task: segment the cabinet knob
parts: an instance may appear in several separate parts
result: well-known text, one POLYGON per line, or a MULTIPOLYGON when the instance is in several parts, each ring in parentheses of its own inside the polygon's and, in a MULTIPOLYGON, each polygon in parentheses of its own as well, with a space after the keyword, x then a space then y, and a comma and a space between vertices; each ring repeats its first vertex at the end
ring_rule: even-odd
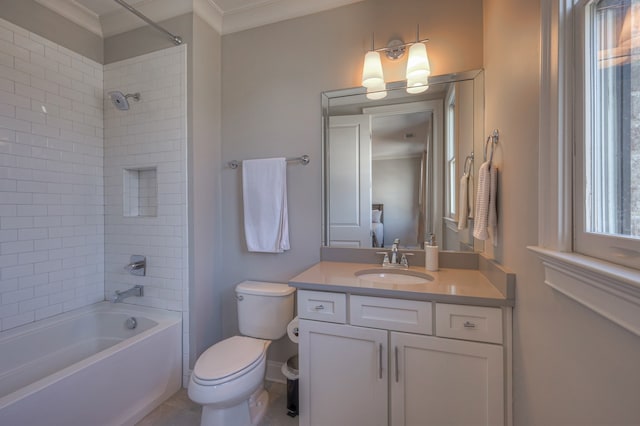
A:
POLYGON ((325 308, 322 304, 320 305, 318 305, 314 307, 314 310, 319 311, 324 310, 325 308))
POLYGON ((463 326, 465 327, 463 328, 475 328, 475 324, 469 321, 466 321, 463 326))

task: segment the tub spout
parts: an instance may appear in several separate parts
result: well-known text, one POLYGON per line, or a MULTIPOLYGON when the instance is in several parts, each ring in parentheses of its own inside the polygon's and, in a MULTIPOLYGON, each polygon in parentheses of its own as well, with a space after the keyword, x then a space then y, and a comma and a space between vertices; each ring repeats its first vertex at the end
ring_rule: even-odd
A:
POLYGON ((120 291, 116 290, 114 295, 111 300, 112 303, 117 303, 121 302, 128 297, 133 296, 142 297, 144 294, 144 286, 140 285, 135 285, 134 287, 125 291, 120 291))

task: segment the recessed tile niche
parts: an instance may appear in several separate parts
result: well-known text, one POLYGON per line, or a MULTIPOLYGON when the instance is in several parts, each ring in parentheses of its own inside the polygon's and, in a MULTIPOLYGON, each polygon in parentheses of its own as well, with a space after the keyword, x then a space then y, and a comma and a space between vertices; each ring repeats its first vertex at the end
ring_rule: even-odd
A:
POLYGON ((153 217, 157 216, 157 171, 155 167, 152 168, 124 169, 124 187, 123 194, 124 198, 123 203, 124 216, 129 217, 153 217))

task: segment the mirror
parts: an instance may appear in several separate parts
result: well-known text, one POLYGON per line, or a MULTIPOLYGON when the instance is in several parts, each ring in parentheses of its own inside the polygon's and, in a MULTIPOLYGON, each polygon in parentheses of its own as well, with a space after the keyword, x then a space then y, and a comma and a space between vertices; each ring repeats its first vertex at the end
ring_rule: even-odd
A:
POLYGON ((481 163, 484 138, 484 82, 482 69, 431 77, 428 90, 418 94, 408 94, 404 82, 388 83, 386 98, 370 101, 362 87, 329 91, 322 93, 323 138, 323 245, 335 247, 366 248, 390 248, 395 238, 400 239, 400 247, 421 250, 426 237, 433 232, 441 250, 482 251, 482 242, 472 238, 475 177, 481 163), (460 191, 464 174, 466 180, 468 213, 459 214, 462 201, 460 191), (459 226, 459 215, 463 224, 459 226))

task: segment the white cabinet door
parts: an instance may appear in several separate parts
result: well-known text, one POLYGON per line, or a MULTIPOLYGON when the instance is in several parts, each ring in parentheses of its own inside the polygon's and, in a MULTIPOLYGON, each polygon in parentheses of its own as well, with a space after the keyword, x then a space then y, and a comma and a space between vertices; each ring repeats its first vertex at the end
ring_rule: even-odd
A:
POLYGON ((484 343, 469 342, 396 332, 392 332, 390 340, 391 426, 465 425, 476 425, 499 426, 504 424, 504 398, 503 347, 484 343))
POLYGON ((300 426, 363 426, 388 425, 388 358, 387 331, 306 320, 299 320, 299 354, 300 366, 299 393, 300 426))
POLYGON ((372 247, 371 232, 371 120, 369 115, 331 117, 329 124, 329 156, 331 160, 329 167, 328 183, 329 201, 329 245, 337 247, 372 247))

